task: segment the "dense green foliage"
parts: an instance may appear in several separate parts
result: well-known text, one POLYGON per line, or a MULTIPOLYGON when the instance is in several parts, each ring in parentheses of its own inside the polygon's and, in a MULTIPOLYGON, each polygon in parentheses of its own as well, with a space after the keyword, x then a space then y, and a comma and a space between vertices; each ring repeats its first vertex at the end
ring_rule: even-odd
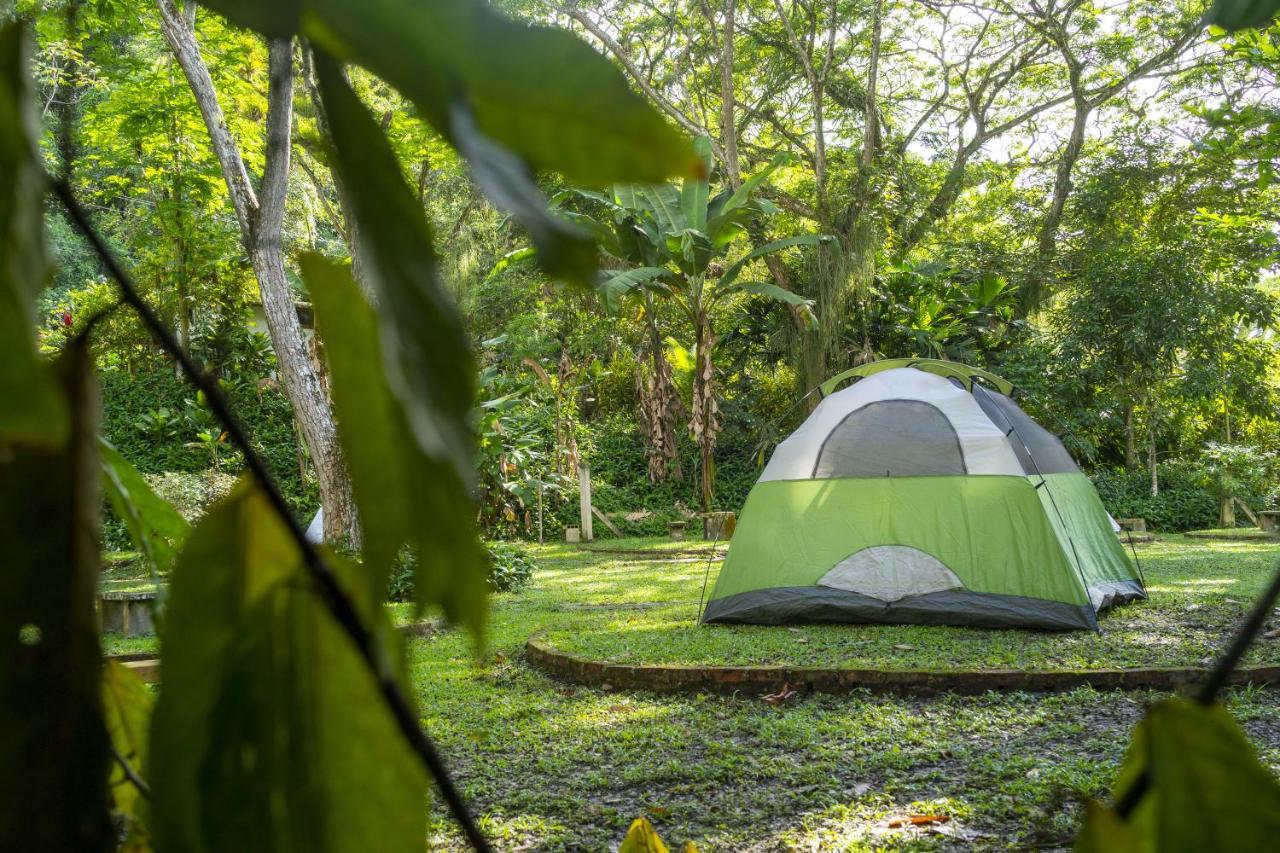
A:
MULTIPOLYGON (((742 829, 706 826, 731 788, 755 772, 758 743, 784 744, 791 810, 845 809, 804 829, 798 843, 823 844, 846 818, 886 805, 813 792, 852 769, 884 775, 915 744, 938 766, 961 755, 972 786, 1022 772, 982 742, 970 753, 923 744, 932 727, 904 719, 962 712, 952 703, 870 704, 828 719, 817 702, 780 727, 751 711, 648 705, 651 718, 685 712, 707 741, 679 722, 649 734, 695 748, 662 764, 625 747, 632 771, 593 765, 607 731, 570 756, 556 749, 558 700, 504 702, 502 678, 437 658, 407 658, 384 599, 412 597, 402 614, 443 613, 448 656, 484 640, 492 595, 534 583, 520 604, 499 596, 498 671, 527 682, 517 646, 535 623, 615 657, 728 653, 772 653, 805 631, 725 630, 708 641, 690 622, 695 566, 650 576, 613 565, 539 590, 538 574, 572 575, 590 555, 560 551, 544 572, 523 547, 480 539, 555 538, 576 516, 578 471, 592 469, 596 507, 627 533, 659 533, 694 510, 737 509, 769 451, 817 401, 807 393, 830 374, 870 360, 915 355, 961 359, 1006 375, 1094 475, 1109 509, 1169 529, 1231 525, 1235 508, 1275 507, 1280 430, 1277 132, 1280 32, 1274 0, 1075 2, 618 3, 336 2, 21 1, 0 12, 0 541, 8 551, 0 600, 0 682, 17 698, 0 727, 0 757, 31 774, 10 774, 0 848, 237 850, 248 836, 275 850, 420 849, 431 776, 470 845, 487 846, 420 726, 425 719, 465 763, 525 792, 538 771, 572 776, 567 812, 583 827, 536 827, 534 845, 605 846, 632 818, 577 801, 620 777, 635 788, 669 776, 713 785, 685 826, 733 847, 757 840, 742 829), (159 596, 164 683, 155 699, 123 668, 103 667, 92 606, 102 545, 130 545, 159 596), (539 715, 521 749, 487 750, 486 737, 539 715), (489 702, 454 704, 441 692, 468 678, 486 686, 489 702), (858 766, 843 744, 857 731, 885 761, 858 766), (322 497, 328 548, 302 532, 322 497)), ((1196 706, 1162 701, 1145 714, 1113 792, 1150 790, 1135 812, 1091 807, 1079 843, 1083 849, 1260 848, 1274 833, 1280 788, 1208 690, 1196 706)), ((1232 597, 1186 603, 1186 587, 1220 586, 1214 554, 1164 565, 1165 601, 1112 616, 1112 635, 1040 642, 931 628, 815 632, 814 652, 892 661, 894 651, 1032 661, 1049 649, 1084 649, 1083 665, 1213 655, 1248 607, 1232 597)), ((1121 741, 1113 735, 1067 769, 1077 799, 1104 794, 1121 741)), ((967 718, 992 741, 1016 713, 1053 719, 1054 702, 989 700, 967 718)), ((1013 844, 1065 843, 1080 813, 1059 808, 1049 832, 1008 831, 1013 844)), ((927 807, 963 823, 977 811, 924 784, 911 777, 927 807)), ((1011 789, 972 795, 1009 824, 1027 818, 1011 789)), ((1264 587, 1251 552, 1229 566, 1241 596, 1264 587)), ((466 791, 485 806, 531 812, 481 786, 466 791)), ((1052 742, 1059 754, 1090 733, 1077 727, 1052 742)), ((1057 709, 1105 709, 1095 698, 1075 696, 1057 709)), ((486 829, 521 834, 490 813, 486 829)))

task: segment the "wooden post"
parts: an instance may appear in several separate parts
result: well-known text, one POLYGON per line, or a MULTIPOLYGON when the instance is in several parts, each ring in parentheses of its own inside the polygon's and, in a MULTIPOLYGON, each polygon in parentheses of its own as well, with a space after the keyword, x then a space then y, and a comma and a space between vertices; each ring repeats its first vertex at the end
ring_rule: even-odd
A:
POLYGON ((539 478, 538 487, 538 503, 537 508, 538 530, 538 538, 539 544, 544 544, 543 509, 543 493, 544 485, 543 481, 539 478))
POLYGON ((590 469, 587 463, 579 461, 580 503, 580 521, 582 541, 587 542, 593 541, 592 522, 593 524, 591 496, 590 469))

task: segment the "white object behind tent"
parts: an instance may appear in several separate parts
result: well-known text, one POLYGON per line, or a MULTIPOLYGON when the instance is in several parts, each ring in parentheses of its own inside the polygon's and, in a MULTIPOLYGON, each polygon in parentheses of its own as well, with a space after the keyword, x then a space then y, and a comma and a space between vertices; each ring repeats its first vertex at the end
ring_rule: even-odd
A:
POLYGON ((317 512, 310 523, 305 532, 305 537, 308 542, 319 544, 323 542, 323 508, 321 507, 317 512))

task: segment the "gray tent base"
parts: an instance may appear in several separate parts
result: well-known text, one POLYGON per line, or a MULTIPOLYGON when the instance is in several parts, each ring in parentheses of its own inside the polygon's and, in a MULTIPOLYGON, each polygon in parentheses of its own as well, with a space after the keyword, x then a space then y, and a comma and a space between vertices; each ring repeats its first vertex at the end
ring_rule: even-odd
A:
MULTIPOLYGON (((773 625, 813 622, 819 623, 944 624, 992 628, 1028 628, 1050 630, 1098 630, 1094 605, 1078 605, 1028 597, 980 593, 964 590, 939 591, 888 602, 848 591, 819 586, 769 588, 742 593, 710 601, 703 616, 704 623, 744 623, 773 625)), ((1146 598, 1146 593, 1137 581, 1117 581, 1090 589, 1091 599, 1102 604, 1099 608, 1146 598)))

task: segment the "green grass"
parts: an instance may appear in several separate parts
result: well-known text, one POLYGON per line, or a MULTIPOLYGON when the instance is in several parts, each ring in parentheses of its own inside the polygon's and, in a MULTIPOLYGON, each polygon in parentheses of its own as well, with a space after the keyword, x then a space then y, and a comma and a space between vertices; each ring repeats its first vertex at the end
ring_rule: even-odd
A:
POLYGON ((727 546, 727 542, 722 541, 715 543, 697 536, 695 531, 686 539, 677 541, 666 537, 651 537, 597 538, 591 542, 566 546, 588 551, 609 551, 632 550, 648 552, 666 552, 670 551, 710 553, 714 546, 722 551, 727 546))
MULTIPOLYGON (((705 662, 828 662, 853 665, 987 666, 1021 661, 1038 666, 1199 663, 1210 659, 1280 556, 1280 545, 1176 539, 1139 547, 1153 600, 1105 616, 1103 636, 909 627, 694 628, 693 623, 706 562, 637 561, 560 544, 536 549, 541 565, 526 591, 494 596, 485 652, 461 632, 443 632, 408 643, 410 672, 421 716, 497 850, 607 850, 616 846, 633 817, 647 813, 671 846, 693 839, 704 850, 1008 849, 1070 846, 1084 798, 1105 795, 1142 708, 1159 695, 1081 690, 1059 694, 993 693, 978 697, 804 696, 776 708, 754 697, 669 696, 588 689, 551 680, 523 663, 523 646, 530 633, 544 628, 559 646, 621 660, 683 660, 705 662), (888 826, 893 817, 925 812, 951 815, 943 835, 888 826)), ((1230 704, 1270 766, 1280 769, 1280 693, 1253 689, 1231 691, 1230 704)), ((438 847, 463 850, 461 839, 437 801, 430 831, 438 847)), ((1277 660, 1280 641, 1261 641, 1253 660, 1277 660)), ((396 606, 395 619, 408 619, 408 608, 396 606)))
MULTIPOLYGON (((640 562, 559 545, 539 550, 542 567, 526 592, 495 597, 488 649, 479 663, 468 637, 449 632, 410 644, 411 673, 424 720, 499 850, 606 850, 617 844, 634 816, 648 814, 670 845, 692 839, 706 850, 1017 849, 1070 846, 1084 798, 1105 795, 1142 708, 1157 694, 1077 690, 1062 694, 989 694, 979 697, 807 696, 775 708, 753 697, 673 696, 588 689, 550 680, 523 664, 522 647, 530 632, 545 628, 560 646, 629 660, 812 661, 841 649, 843 658, 878 665, 984 665, 1022 659, 1046 666, 1087 660, 1102 664, 1206 661, 1280 555, 1280 546, 1175 540, 1141 549, 1154 601, 1107 617, 1104 636, 849 626, 753 629, 692 627, 705 564, 640 562), (946 835, 888 827, 891 817, 923 812, 949 814, 946 835), (920 644, 920 651, 892 651, 892 644, 920 644), (1066 641, 1073 650, 1051 652, 1052 644, 1066 641)), ((1280 767, 1280 699, 1273 690, 1238 690, 1229 695, 1232 707, 1272 767, 1280 767)), ((445 815, 436 812, 435 842, 449 850, 463 846, 445 815)))
POLYGON ((1221 528, 1190 531, 1191 537, 1206 537, 1210 536, 1225 539, 1255 540, 1262 541, 1259 537, 1269 536, 1280 542, 1280 537, 1273 532, 1263 531, 1256 527, 1238 527, 1234 528, 1221 528))
MULTIPOLYGON (((1137 547, 1152 599, 1107 611, 1100 617, 1101 634, 974 629, 942 626, 812 625, 779 628, 767 626, 696 626, 694 621, 706 563, 665 563, 613 557, 593 565, 589 582, 568 580, 579 571, 574 564, 554 563, 548 571, 563 574, 546 580, 560 589, 552 608, 577 608, 565 618, 543 620, 550 643, 567 652, 620 663, 721 664, 747 665, 784 664, 915 669, 972 668, 1077 669, 1082 668, 1207 665, 1275 570, 1280 548, 1268 542, 1217 542, 1176 537, 1137 547), (587 602, 612 602, 614 606, 590 608, 587 602)), ((1280 663, 1280 643, 1263 641, 1249 654, 1248 663, 1280 663)), ((720 566, 717 560, 712 566, 708 591, 720 566)))

